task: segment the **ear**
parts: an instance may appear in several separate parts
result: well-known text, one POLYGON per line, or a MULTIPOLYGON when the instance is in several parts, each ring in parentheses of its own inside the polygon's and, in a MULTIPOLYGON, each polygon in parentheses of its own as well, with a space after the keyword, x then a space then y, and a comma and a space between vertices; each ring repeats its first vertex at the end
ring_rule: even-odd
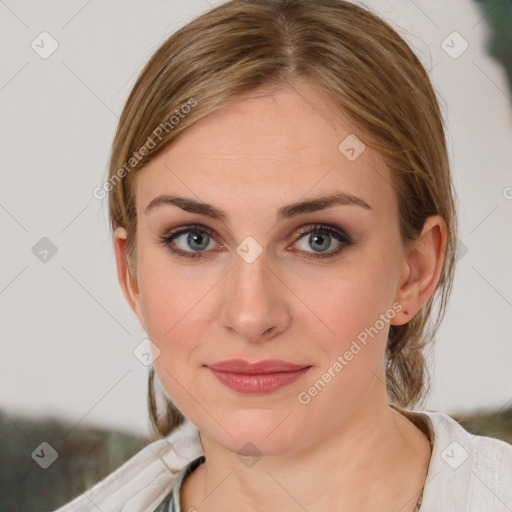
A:
POLYGON ((402 306, 402 310, 396 314, 390 324, 394 325, 403 325, 412 319, 434 292, 440 277, 443 266, 447 241, 447 228, 444 219, 438 215, 426 218, 421 234, 418 239, 411 241, 407 246, 398 290, 395 299, 402 306))
POLYGON ((127 231, 124 227, 119 227, 114 230, 113 236, 113 240, 117 269, 118 280, 124 295, 130 307, 134 312, 138 318, 145 331, 146 329, 145 321, 140 305, 140 295, 136 277, 132 275, 128 264, 127 243, 127 231))

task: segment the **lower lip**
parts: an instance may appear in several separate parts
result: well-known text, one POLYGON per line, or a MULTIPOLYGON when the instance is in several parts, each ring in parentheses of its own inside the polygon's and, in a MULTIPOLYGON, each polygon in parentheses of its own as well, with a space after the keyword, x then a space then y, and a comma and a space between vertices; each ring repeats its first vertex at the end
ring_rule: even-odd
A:
POLYGON ((268 393, 289 385, 296 381, 312 367, 308 367, 303 369, 287 372, 281 372, 262 374, 246 374, 234 373, 209 369, 217 378, 222 383, 235 391, 252 394, 263 393, 268 393))

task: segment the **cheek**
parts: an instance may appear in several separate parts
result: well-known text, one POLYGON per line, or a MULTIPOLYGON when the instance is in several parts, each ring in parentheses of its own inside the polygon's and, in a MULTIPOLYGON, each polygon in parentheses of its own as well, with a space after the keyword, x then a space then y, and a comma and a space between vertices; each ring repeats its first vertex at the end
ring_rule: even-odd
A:
POLYGON ((146 322, 149 338, 156 343, 161 351, 167 353, 171 352, 176 357, 182 357, 187 353, 186 348, 194 344, 194 340, 198 338, 199 334, 201 303, 202 294, 197 286, 191 286, 191 282, 184 282, 165 271, 160 272, 154 268, 151 273, 141 278, 140 295, 141 309, 146 322))
POLYGON ((390 324, 395 312, 392 308, 395 285, 392 258, 379 258, 382 251, 358 253, 357 258, 317 281, 318 286, 302 287, 299 293, 307 299, 307 304, 316 315, 303 328, 308 329, 309 337, 314 340, 315 350, 322 354, 321 365, 306 385, 312 385, 320 378, 317 388, 327 382, 330 390, 317 400, 319 404, 325 400, 328 406, 328 396, 339 396, 344 403, 359 399, 379 371, 383 361, 390 324))
MULTIPOLYGON (((343 349, 362 333, 360 337, 364 338, 364 333, 373 326, 392 305, 395 284, 392 278, 392 273, 382 260, 371 257, 359 257, 357 263, 344 266, 338 270, 324 274, 321 279, 315 279, 315 286, 309 286, 304 282, 298 290, 298 294, 305 298, 308 308, 316 314, 311 318, 318 326, 318 334, 320 338, 333 340, 327 344, 330 351, 343 349)), ((379 331, 387 331, 387 325, 383 327, 379 321, 377 327, 379 331)), ((382 332, 379 338, 386 338, 386 332, 382 332)))
POLYGON ((320 312, 321 321, 314 324, 324 327, 313 334, 312 353, 321 354, 320 364, 300 388, 297 401, 300 414, 309 416, 313 431, 321 431, 329 425, 333 427, 337 422, 342 421, 359 405, 379 376, 383 361, 390 321, 394 314, 389 301, 390 294, 374 280, 368 277, 368 266, 363 272, 354 271, 337 282, 332 279, 329 293, 308 295, 316 305, 311 308, 320 312), (327 419, 322 411, 330 411, 327 419))
POLYGON ((167 249, 158 244, 152 243, 149 239, 141 237, 139 241, 138 252, 138 269, 140 300, 141 309, 147 326, 149 337, 163 347, 159 347, 162 351, 168 343, 168 339, 176 340, 176 335, 192 317, 197 317, 198 307, 208 285, 201 276, 194 276, 194 267, 173 259, 167 249))
POLYGON ((196 402, 190 399, 191 396, 200 396, 194 386, 194 380, 197 370, 191 363, 194 358, 195 351, 201 346, 200 342, 201 336, 198 315, 200 304, 197 290, 190 286, 190 281, 187 285, 167 272, 154 269, 141 280, 141 303, 148 336, 160 351, 154 362, 154 368, 163 388, 176 406, 187 417, 194 412, 189 409, 196 402))
POLYGON ((139 285, 141 309, 145 320, 148 338, 158 347, 160 352, 154 363, 155 370, 166 392, 183 412, 187 413, 190 402, 190 393, 196 394, 194 379, 198 363, 204 361, 198 356, 212 319, 205 310, 209 297, 207 292, 213 288, 216 281, 206 276, 193 276, 195 267, 173 262, 160 247, 159 251, 146 250, 140 261, 139 274, 139 285))
MULTIPOLYGON (((160 356, 155 363, 167 358, 169 350, 173 350, 173 359, 183 355, 183 350, 175 346, 180 340, 178 334, 187 318, 187 311, 193 310, 191 305, 194 301, 194 293, 191 287, 181 286, 178 280, 174 279, 167 268, 154 259, 150 259, 146 254, 145 257, 139 259, 140 264, 138 270, 139 298, 141 311, 145 321, 147 335, 160 351, 160 356), (173 343, 168 342, 173 339, 173 343)), ((185 343, 188 338, 181 338, 185 343)))

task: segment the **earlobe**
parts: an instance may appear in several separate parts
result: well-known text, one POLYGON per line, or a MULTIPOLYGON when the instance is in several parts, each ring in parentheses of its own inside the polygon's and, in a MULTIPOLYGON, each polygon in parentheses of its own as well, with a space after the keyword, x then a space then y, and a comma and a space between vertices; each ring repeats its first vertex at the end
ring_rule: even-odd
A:
POLYGON ((146 329, 145 324, 140 305, 140 296, 136 278, 131 274, 128 262, 127 243, 127 230, 123 227, 118 227, 114 230, 113 237, 114 247, 117 269, 118 280, 124 296, 130 307, 135 313, 144 329, 146 329))
POLYGON ((407 249, 397 294, 396 301, 402 305, 402 309, 395 317, 391 323, 395 325, 402 325, 411 320, 421 308, 430 298, 434 292, 440 277, 443 265, 447 240, 447 228, 444 219, 438 215, 427 217, 421 235, 409 244, 407 249))

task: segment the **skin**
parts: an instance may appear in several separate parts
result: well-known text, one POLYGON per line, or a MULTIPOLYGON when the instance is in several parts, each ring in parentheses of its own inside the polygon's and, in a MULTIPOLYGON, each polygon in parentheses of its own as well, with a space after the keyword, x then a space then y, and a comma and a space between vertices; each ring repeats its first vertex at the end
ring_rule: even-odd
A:
POLYGON ((344 511, 368 510, 412 512, 425 481, 431 450, 426 436, 407 418, 390 407, 386 396, 384 354, 389 326, 407 323, 434 292, 442 268, 447 232, 443 218, 429 216, 417 241, 404 245, 399 232, 398 205, 390 173, 381 156, 368 146, 355 161, 349 161, 337 148, 342 140, 358 132, 348 116, 338 111, 308 82, 296 82, 293 87, 242 98, 196 123, 136 176, 137 238, 136 277, 127 273, 126 230, 119 228, 113 233, 119 281, 126 299, 160 353, 153 364, 167 395, 198 429, 207 461, 182 482, 181 509, 256 511, 306 510, 312 512, 339 509, 342 502, 344 511), (205 365, 232 358, 258 360, 274 358, 313 366, 299 381, 271 393, 251 395, 236 392, 222 385, 205 365), (305 405, 298 402, 298 394, 308 390, 349 347, 358 334, 374 324, 395 302, 403 307, 322 390, 305 405), (371 210, 350 203, 276 222, 276 211, 284 205, 326 194, 341 190, 366 200, 371 210), (170 229, 197 223, 212 230, 214 236, 201 246, 187 244, 187 233, 173 243, 182 250, 205 253, 200 259, 179 258, 158 240, 170 229), (176 194, 209 203, 226 212, 225 222, 185 211, 174 205, 162 205, 143 211, 157 195, 176 194), (320 223, 346 231, 354 243, 344 246, 331 236, 319 245, 326 252, 342 251, 332 258, 307 259, 318 252, 318 245, 298 229, 320 223), (247 236, 253 237, 264 251, 249 264, 235 250, 247 236), (250 455, 257 455, 256 463, 248 465, 250 455))

